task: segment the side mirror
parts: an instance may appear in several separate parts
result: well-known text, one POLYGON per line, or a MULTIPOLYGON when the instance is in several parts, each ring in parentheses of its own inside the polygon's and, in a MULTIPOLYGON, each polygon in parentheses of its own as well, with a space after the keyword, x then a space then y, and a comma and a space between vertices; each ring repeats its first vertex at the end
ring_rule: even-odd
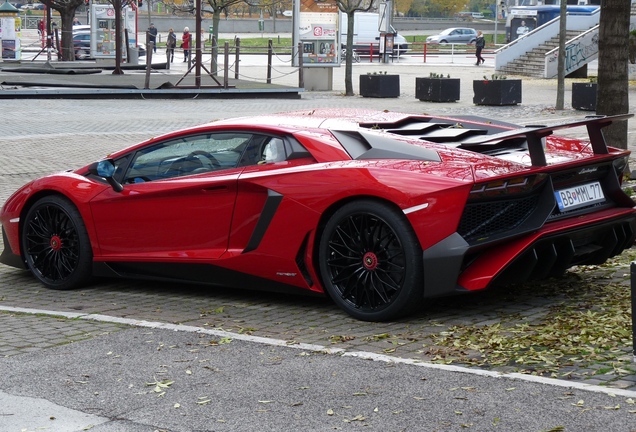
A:
POLYGON ((89 168, 90 173, 104 178, 111 186, 115 192, 123 192, 123 185, 113 178, 115 171, 115 167, 114 162, 110 159, 106 159, 92 164, 89 168))

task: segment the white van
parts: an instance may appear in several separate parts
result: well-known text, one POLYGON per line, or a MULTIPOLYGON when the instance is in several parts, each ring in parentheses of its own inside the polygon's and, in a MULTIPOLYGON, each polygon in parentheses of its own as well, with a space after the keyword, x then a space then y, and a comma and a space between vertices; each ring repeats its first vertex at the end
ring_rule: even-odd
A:
MULTIPOLYGON (((372 44, 374 53, 379 51, 380 37, 379 24, 380 22, 379 13, 372 13, 358 12, 354 14, 354 25, 353 48, 359 53, 368 53, 372 44)), ((408 43, 404 37, 398 34, 392 26, 390 31, 395 34, 394 41, 394 54, 408 52, 408 43)), ((340 11, 340 28, 341 46, 346 48, 348 16, 340 11)))

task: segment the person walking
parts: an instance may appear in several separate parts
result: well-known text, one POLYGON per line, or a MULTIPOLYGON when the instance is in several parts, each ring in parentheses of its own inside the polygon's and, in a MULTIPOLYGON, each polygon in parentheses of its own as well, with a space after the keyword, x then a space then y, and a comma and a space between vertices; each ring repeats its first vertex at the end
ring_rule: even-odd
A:
POLYGON ((187 61, 189 57, 191 40, 191 35, 189 32, 189 28, 185 26, 184 31, 182 37, 182 42, 181 47, 183 48, 184 52, 184 58, 183 62, 187 61))
POLYGON ((481 31, 478 31, 477 36, 475 43, 476 49, 476 53, 475 53, 477 61, 475 65, 479 66, 479 65, 484 63, 485 59, 480 55, 482 51, 485 46, 485 42, 483 34, 481 31))
POLYGON ((157 49, 156 45, 156 41, 157 33, 158 33, 157 29, 154 25, 154 23, 150 23, 150 27, 147 30, 148 39, 147 37, 148 43, 153 43, 153 52, 156 53, 157 49))
POLYGON ((174 50, 176 46, 176 36, 173 29, 171 28, 170 27, 169 32, 167 37, 166 48, 166 53, 167 61, 171 63, 174 61, 174 50))

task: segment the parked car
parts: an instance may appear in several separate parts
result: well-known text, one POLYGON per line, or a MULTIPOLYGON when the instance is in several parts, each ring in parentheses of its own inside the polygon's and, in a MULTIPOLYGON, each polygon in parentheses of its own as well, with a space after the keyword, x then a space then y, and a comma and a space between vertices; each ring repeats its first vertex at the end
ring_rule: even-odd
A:
POLYGON ((499 120, 460 116, 456 118, 337 108, 222 120, 154 137, 89 165, 35 179, 12 194, 0 212, 4 249, 0 257, 1 263, 27 269, 47 288, 64 290, 84 286, 94 277, 119 277, 214 284, 229 288, 267 289, 328 295, 341 308, 357 319, 374 321, 391 320, 420 309, 425 298, 479 291, 488 287, 562 275, 570 266, 602 263, 634 245, 636 230, 636 203, 620 188, 630 151, 606 147, 601 129, 633 115, 588 118, 552 126, 519 126, 499 120), (557 136, 552 133, 572 126, 588 131, 589 141, 557 136))
POLYGON ((464 21, 468 21, 472 20, 472 16, 470 12, 464 11, 459 12, 455 13, 454 17, 458 20, 464 21))
POLYGON ((438 34, 427 37, 426 43, 433 44, 444 44, 448 43, 461 44, 471 44, 475 42, 477 37, 477 33, 475 29, 471 28, 448 28, 438 34))
POLYGON ((84 60, 90 58, 90 43, 91 37, 90 32, 86 31, 73 31, 73 44, 75 55, 75 60, 84 60))
MULTIPOLYGON (((90 59, 90 51, 91 35, 90 30, 82 29, 80 30, 75 30, 75 27, 87 27, 90 29, 90 26, 74 26, 73 37, 73 45, 75 53, 75 60, 83 60, 90 59)), ((143 57, 146 53, 145 48, 143 44, 138 43, 137 47, 139 51, 139 57, 143 57)))

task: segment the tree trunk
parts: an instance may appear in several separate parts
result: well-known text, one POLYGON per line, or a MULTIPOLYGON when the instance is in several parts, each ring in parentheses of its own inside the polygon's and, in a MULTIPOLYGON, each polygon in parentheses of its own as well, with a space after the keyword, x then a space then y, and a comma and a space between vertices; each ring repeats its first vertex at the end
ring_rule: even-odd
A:
POLYGON ((124 74, 124 73, 121 67, 122 61, 122 0, 115 0, 111 3, 115 11, 115 51, 116 49, 115 58, 115 67, 112 74, 116 75, 120 75, 124 74))
POLYGON ((61 13, 60 14, 62 34, 61 37, 61 41, 62 61, 75 61, 75 54, 73 46, 73 38, 72 33, 73 19, 75 12, 75 7, 72 8, 66 8, 57 12, 61 13), (71 31, 66 30, 71 28, 71 31))
POLYGON ((558 57, 557 88, 556 110, 564 110, 564 100, 565 78, 565 67, 566 57, 565 48, 567 24, 567 6, 566 2, 561 2, 560 9, 559 45, 558 57))
POLYGON ((353 86, 352 79, 352 73, 353 69, 352 66, 353 60, 352 56, 353 42, 355 19, 354 17, 355 11, 345 13, 347 16, 347 33, 346 46, 345 69, 345 96, 354 96, 353 86))
POLYGON ((218 45, 219 25, 221 17, 221 10, 218 8, 214 10, 213 17, 213 36, 214 34, 213 43, 215 40, 216 44, 213 44, 211 51, 211 74, 218 77, 218 45))
MULTIPOLYGON (((629 109, 628 88, 628 70, 630 10, 631 5, 629 1, 623 0, 602 0, 599 30, 599 45, 597 107, 596 114, 611 115, 628 113, 629 109)), ((620 148, 627 149, 627 122, 623 121, 612 124, 604 129, 604 135, 608 145, 620 148)))

